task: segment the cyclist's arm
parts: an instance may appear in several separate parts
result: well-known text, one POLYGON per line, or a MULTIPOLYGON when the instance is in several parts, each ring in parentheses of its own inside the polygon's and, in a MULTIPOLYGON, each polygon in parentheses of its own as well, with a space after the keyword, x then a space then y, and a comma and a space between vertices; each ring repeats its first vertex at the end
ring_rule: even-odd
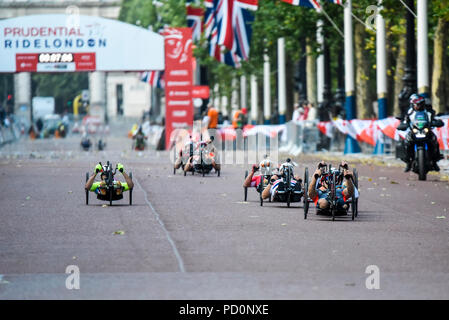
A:
POLYGON ((96 173, 93 173, 88 180, 85 185, 85 189, 87 190, 90 190, 94 182, 96 175, 96 173))
POLYGON ((122 173, 122 174, 125 179, 126 183, 127 190, 125 187, 124 191, 127 191, 129 189, 133 189, 134 185, 133 181, 132 180, 124 170, 122 173))
MULTIPOLYGON (((270 190, 272 186, 271 181, 265 188, 262 192, 262 198, 265 199, 269 198, 270 196, 270 192, 271 192, 270 190)), ((263 176, 262 179, 264 179, 263 176)))
POLYGON ((100 183, 102 182, 94 182, 88 190, 92 192, 94 192, 100 187, 100 183))

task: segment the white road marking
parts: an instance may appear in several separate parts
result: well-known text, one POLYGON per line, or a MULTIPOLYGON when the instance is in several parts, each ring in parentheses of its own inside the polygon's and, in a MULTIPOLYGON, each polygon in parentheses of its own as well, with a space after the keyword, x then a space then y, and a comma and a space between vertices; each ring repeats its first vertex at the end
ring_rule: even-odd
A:
POLYGON ((160 217, 160 216, 154 208, 150 201, 148 199, 147 192, 143 189, 141 185, 137 179, 134 179, 136 183, 142 191, 144 194, 145 200, 148 205, 151 209, 158 222, 164 231, 169 242, 177 259, 180 272, 186 272, 185 270, 184 263, 174 242, 160 217))

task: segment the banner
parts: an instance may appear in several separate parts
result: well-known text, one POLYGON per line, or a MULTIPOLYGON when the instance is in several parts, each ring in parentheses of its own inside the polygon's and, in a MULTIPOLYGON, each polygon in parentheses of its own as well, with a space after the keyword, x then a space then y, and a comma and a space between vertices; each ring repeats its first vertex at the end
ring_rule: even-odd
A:
MULTIPOLYGON (((344 120, 340 119, 324 122, 319 122, 317 125, 318 129, 324 134, 333 139, 333 130, 334 128, 343 134, 348 135, 360 142, 367 143, 374 146, 379 142, 383 142, 384 136, 399 142, 401 139, 405 139, 408 131, 402 131, 396 130, 401 121, 393 117, 389 117, 381 120, 361 120, 357 119, 349 120, 344 120)), ((440 149, 445 150, 449 150, 449 116, 436 117, 444 122, 444 126, 440 128, 433 128, 432 130, 438 139, 440 149)))
POLYGON ((165 44, 165 87, 166 109, 165 136, 166 140, 166 149, 169 149, 172 143, 170 139, 171 134, 174 129, 190 129, 193 125, 193 112, 192 91, 193 81, 192 58, 192 33, 191 28, 168 28, 164 30, 165 44))
POLYGON ((162 36, 149 30, 116 20, 93 16, 62 14, 41 14, 23 16, 0 20, 0 72, 69 72, 92 71, 131 71, 164 70, 164 40, 162 36))

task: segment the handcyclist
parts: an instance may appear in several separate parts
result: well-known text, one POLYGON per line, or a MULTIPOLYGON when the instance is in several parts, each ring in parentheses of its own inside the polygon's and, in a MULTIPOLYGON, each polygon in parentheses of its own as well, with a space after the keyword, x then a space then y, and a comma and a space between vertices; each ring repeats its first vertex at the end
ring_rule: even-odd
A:
MULTIPOLYGON (((221 165, 217 163, 218 155, 217 150, 213 144, 214 138, 212 135, 209 140, 199 142, 196 147, 195 150, 199 151, 200 147, 207 151, 203 153, 203 161, 206 163, 210 163, 215 170, 215 171, 219 171, 221 169, 221 165)), ((184 171, 187 172, 192 170, 194 165, 200 162, 200 155, 195 153, 189 157, 184 167, 184 171)))
MULTIPOLYGON (((108 201, 108 198, 106 182, 107 177, 106 172, 107 168, 99 163, 96 166, 93 173, 88 180, 85 185, 85 189, 96 193, 99 198, 103 198, 108 201), (98 173, 100 174, 101 181, 95 182, 95 178, 98 173)), ((113 200, 119 199, 122 197, 122 193, 131 189, 134 187, 133 181, 124 170, 124 165, 118 162, 116 169, 121 172, 126 182, 123 182, 113 179, 115 194, 113 194, 113 200)))
MULTIPOLYGON (((245 179, 244 184, 243 182, 243 187, 255 187, 259 186, 260 183, 263 176, 263 174, 259 172, 259 168, 270 168, 274 167, 274 165, 272 161, 268 158, 268 155, 266 155, 264 160, 262 160, 259 164, 259 165, 254 164, 249 174, 245 179), (258 171, 259 173, 260 174, 256 174, 258 171)), ((267 181, 264 183, 266 184, 269 182, 267 181)), ((272 173, 271 171, 270 174, 272 173)))
MULTIPOLYGON (((308 190, 309 196, 316 204, 318 209, 316 214, 326 214, 330 206, 330 193, 331 191, 330 186, 332 175, 331 169, 330 167, 327 173, 325 169, 327 166, 324 161, 318 163, 318 167, 313 176, 308 190)), ((352 179, 353 173, 349 171, 349 167, 346 161, 342 161, 340 166, 343 168, 343 174, 337 182, 336 180, 336 191, 335 193, 337 201, 337 214, 343 215, 347 214, 348 204, 344 202, 354 195, 356 191, 352 179)))
MULTIPOLYGON (((278 196, 278 192, 285 189, 286 187, 283 177, 284 175, 283 168, 281 165, 280 169, 274 170, 270 180, 267 186, 262 192, 262 198, 267 199, 271 197, 271 201, 276 202, 276 201, 283 202, 282 197, 278 196)), ((290 181, 290 185, 293 189, 298 191, 302 190, 302 179, 298 176, 293 175, 292 179, 290 181)), ((287 159, 287 163, 291 163, 290 159, 287 159)))

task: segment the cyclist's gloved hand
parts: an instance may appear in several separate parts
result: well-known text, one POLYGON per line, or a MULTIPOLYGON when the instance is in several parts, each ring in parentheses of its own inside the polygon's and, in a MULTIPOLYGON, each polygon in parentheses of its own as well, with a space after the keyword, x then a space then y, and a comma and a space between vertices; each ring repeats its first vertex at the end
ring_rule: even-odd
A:
POLYGON ((119 163, 118 163, 116 167, 118 171, 119 170, 122 174, 124 172, 124 168, 123 164, 119 163))
POLYGON ((96 172, 94 173, 98 173, 102 171, 103 169, 101 165, 102 164, 97 164, 94 171, 96 172))
POLYGON ((323 161, 321 161, 318 165, 318 169, 322 169, 321 168, 326 166, 326 163, 323 161))
POLYGON ((352 173, 348 170, 346 170, 348 169, 344 170, 344 176, 346 179, 350 179, 352 177, 352 173))
POLYGON ((253 173, 258 171, 259 169, 259 167, 258 166, 254 164, 252 167, 252 171, 253 173))
POLYGON ((314 174, 315 179, 318 179, 321 175, 322 174, 321 169, 317 169, 314 174))

